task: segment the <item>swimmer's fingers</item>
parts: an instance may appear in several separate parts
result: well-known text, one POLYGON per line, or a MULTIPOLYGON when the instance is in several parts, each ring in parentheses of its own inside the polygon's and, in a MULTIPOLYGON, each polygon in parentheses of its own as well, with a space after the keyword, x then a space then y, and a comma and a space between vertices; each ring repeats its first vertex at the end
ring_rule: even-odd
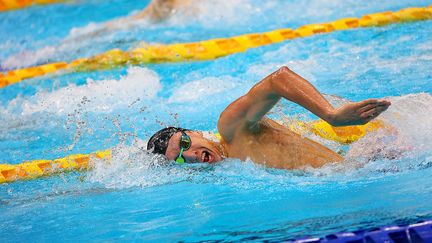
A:
POLYGON ((360 114, 361 118, 368 120, 371 120, 375 118, 383 112, 388 109, 389 106, 385 105, 381 105, 368 110, 360 114))
POLYGON ((387 107, 391 105, 392 104, 388 101, 381 99, 370 99, 359 102, 358 101, 359 112, 362 113, 372 109, 380 106, 384 106, 387 107))
POLYGON ((368 104, 364 106, 359 108, 358 110, 360 113, 360 114, 368 111, 377 107, 378 106, 375 102, 374 104, 368 104))
POLYGON ((380 114, 387 109, 390 104, 390 102, 384 100, 374 99, 369 99, 360 102, 350 103, 344 105, 336 109, 331 119, 328 119, 328 121, 331 125, 336 126, 361 125, 365 124, 380 114))
POLYGON ((377 108, 382 108, 386 109, 390 106, 386 104, 375 103, 377 104, 370 104, 365 106, 358 109, 358 112, 361 114, 377 108))

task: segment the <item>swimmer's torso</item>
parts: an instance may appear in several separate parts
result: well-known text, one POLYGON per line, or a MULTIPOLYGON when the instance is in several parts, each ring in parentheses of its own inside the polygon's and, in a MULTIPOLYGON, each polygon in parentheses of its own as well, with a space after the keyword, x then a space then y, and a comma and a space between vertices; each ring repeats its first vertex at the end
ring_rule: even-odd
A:
POLYGON ((229 144, 225 143, 224 145, 229 157, 238 158, 242 160, 249 158, 256 163, 264 164, 268 167, 290 169, 299 169, 307 166, 318 167, 330 162, 338 162, 343 160, 343 158, 331 150, 309 139, 302 137, 283 126, 267 118, 265 121, 261 122, 259 132, 255 133, 249 132, 237 132, 229 144))

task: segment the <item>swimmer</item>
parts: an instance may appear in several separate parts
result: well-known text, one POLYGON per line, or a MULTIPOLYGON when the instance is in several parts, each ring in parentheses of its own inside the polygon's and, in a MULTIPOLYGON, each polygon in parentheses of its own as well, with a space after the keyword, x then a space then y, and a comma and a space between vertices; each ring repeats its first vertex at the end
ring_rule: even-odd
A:
POLYGON ((99 24, 95 27, 90 30, 82 29, 76 29, 72 30, 70 34, 71 36, 66 39, 66 42, 82 41, 82 38, 93 38, 103 34, 122 29, 127 29, 132 26, 138 25, 142 25, 142 20, 146 22, 153 23, 157 23, 162 22, 167 19, 171 16, 179 11, 186 10, 193 13, 197 11, 197 10, 192 3, 191 0, 152 0, 147 6, 146 8, 133 15, 122 17, 109 21, 99 24))
POLYGON ((167 19, 178 11, 187 8, 191 9, 194 7, 191 3, 192 0, 152 0, 148 6, 143 10, 133 15, 117 19, 104 23, 105 30, 110 29, 123 28, 140 20, 147 20, 154 23, 162 22, 167 19))
POLYGON ((221 114, 217 125, 221 138, 220 142, 213 141, 204 137, 202 132, 172 127, 163 129, 154 134, 148 142, 147 149, 157 154, 161 154, 170 160, 174 160, 178 163, 194 163, 198 162, 211 163, 219 162, 226 158, 237 158, 243 161, 249 159, 256 163, 272 168, 291 169, 301 169, 307 167, 320 167, 328 163, 344 161, 342 157, 328 148, 316 142, 301 136, 265 116, 282 98, 297 103, 333 126, 344 126, 365 124, 378 116, 392 104, 388 101, 380 99, 369 99, 358 102, 352 102, 335 109, 312 84, 286 67, 282 67, 259 82, 250 89, 248 93, 231 103, 221 114))
POLYGON ((173 14, 180 8, 190 7, 191 3, 191 0, 152 0, 150 4, 142 11, 136 14, 128 17, 133 20, 145 18, 150 20, 154 22, 159 22, 166 19, 173 14))

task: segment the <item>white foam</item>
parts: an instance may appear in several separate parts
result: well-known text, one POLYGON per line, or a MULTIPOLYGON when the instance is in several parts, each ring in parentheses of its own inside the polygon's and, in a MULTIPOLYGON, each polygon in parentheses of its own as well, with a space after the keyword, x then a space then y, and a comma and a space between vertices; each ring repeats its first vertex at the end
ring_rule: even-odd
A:
POLYGON ((127 75, 117 80, 94 80, 88 79, 87 84, 78 86, 71 84, 66 87, 50 92, 46 91, 41 91, 32 97, 24 99, 20 97, 16 98, 10 102, 7 109, 11 110, 13 109, 21 108, 23 115, 28 115, 39 112, 63 114, 67 114, 72 112, 80 106, 86 105, 86 110, 92 112, 102 112, 106 113, 119 108, 126 107, 132 103, 139 99, 154 99, 162 87, 159 76, 153 71, 147 68, 137 67, 132 67, 127 70, 127 75))
POLYGON ((102 31, 104 28, 104 24, 91 22, 90 23, 83 27, 75 27, 70 30, 69 34, 64 41, 76 39, 85 35, 90 35, 99 31, 102 31))
POLYGON ((138 140, 136 143, 130 146, 120 145, 112 149, 112 158, 109 160, 103 160, 93 159, 94 169, 87 174, 87 178, 89 181, 103 184, 106 188, 126 188, 136 186, 140 186, 144 187, 163 184, 175 181, 175 177, 171 175, 167 176, 169 162, 161 156, 148 153, 145 149, 146 141, 138 140))
POLYGON ((208 77, 198 80, 193 81, 183 84, 176 89, 168 100, 169 103, 181 102, 201 100, 202 99, 207 100, 209 96, 226 91, 230 90, 236 86, 235 82, 232 77, 227 76, 223 77, 208 77))
MULTIPOLYGON (((348 85, 355 79, 367 72, 388 73, 394 74, 405 73, 413 67, 424 65, 432 60, 432 55, 427 52, 430 48, 431 42, 417 44, 413 48, 427 51, 413 55, 402 55, 395 58, 390 58, 374 50, 382 50, 384 44, 379 40, 370 40, 366 46, 359 42, 343 42, 336 39, 328 39, 324 48, 320 46, 319 40, 311 42, 300 40, 290 42, 283 45, 275 51, 268 51, 262 57, 262 64, 256 64, 249 67, 248 73, 252 75, 257 75, 263 77, 272 72, 282 65, 286 65, 293 70, 314 84, 318 80, 323 80, 323 75, 330 73, 337 78, 348 85), (329 56, 333 57, 331 62, 328 61, 329 56)), ((392 41, 392 45, 397 45, 404 46, 409 39, 406 35, 392 41)), ((417 69, 425 70, 423 66, 417 69)), ((378 78, 376 85, 380 85, 378 78)))
POLYGON ((235 26, 242 23, 248 22, 253 13, 257 14, 261 12, 260 7, 256 6, 249 0, 233 0, 229 1, 209 0, 195 1, 186 1, 182 4, 178 5, 171 13, 171 15, 159 22, 152 21, 147 18, 137 19, 128 18, 139 12, 143 11, 143 9, 136 10, 132 12, 127 16, 122 17, 105 22, 97 23, 90 23, 83 27, 72 28, 64 42, 76 41, 84 37, 86 38, 98 36, 102 33, 109 33, 114 31, 132 29, 130 28, 150 29, 154 29, 162 27, 175 27, 198 24, 206 28, 222 27, 219 22, 223 21, 225 26, 235 26))
POLYGON ((269 173, 264 166, 256 164, 250 161, 242 162, 236 159, 226 159, 224 162, 211 165, 203 163, 178 165, 171 161, 167 161, 164 157, 148 153, 144 148, 146 141, 141 141, 130 146, 118 145, 113 151, 112 157, 109 161, 93 159, 94 169, 87 173, 87 180, 91 182, 100 184, 107 188, 118 188, 145 187, 190 181, 197 183, 210 183, 226 185, 232 187, 246 189, 264 187, 269 183, 274 183, 278 182, 288 187, 291 178, 276 174, 269 173))
POLYGON ((47 46, 42 48, 35 51, 24 51, 10 56, 4 60, 1 64, 1 66, 7 69, 12 69, 25 67, 34 65, 38 62, 45 60, 49 60, 47 59, 52 56, 58 51, 56 47, 51 46, 47 46))
POLYGON ((356 160, 361 159, 367 161, 373 158, 402 158, 406 156, 429 154, 432 146, 432 117, 429 115, 432 114, 432 95, 426 93, 412 94, 400 97, 392 97, 388 98, 392 103, 389 109, 379 117, 385 122, 387 129, 370 133, 366 136, 358 141, 352 144, 348 153, 348 158, 356 160))
POLYGON ((232 0, 228 1, 210 0, 206 0, 204 1, 197 1, 193 2, 192 6, 187 6, 182 8, 168 20, 168 24, 172 25, 185 24, 191 21, 195 22, 207 27, 221 27, 220 24, 222 20, 225 26, 229 26, 248 21, 253 12, 258 9, 253 6, 250 1, 244 0, 232 0))
POLYGON ((65 42, 75 41, 85 37, 85 38, 98 36, 103 33, 109 33, 115 31, 133 28, 153 29, 155 28, 171 26, 171 27, 189 25, 192 23, 198 23, 204 26, 211 27, 220 26, 220 21, 223 20, 225 24, 232 25, 246 20, 254 8, 248 1, 244 0, 221 1, 215 0, 207 0, 203 1, 197 1, 185 2, 172 11, 171 15, 160 22, 154 22, 145 17, 141 19, 128 18, 139 12, 143 11, 143 9, 133 11, 127 16, 111 20, 106 22, 96 23, 92 22, 83 27, 77 27, 70 30, 69 35, 65 38, 65 42), (249 14, 238 14, 240 11, 249 14))
POLYGON ((418 94, 412 94, 404 96, 390 98, 392 105, 389 109, 383 116, 383 118, 390 122, 394 126, 398 129, 399 133, 406 137, 409 141, 416 149, 430 152, 430 148, 432 148, 432 107, 432 95, 428 93, 420 93, 418 94))
MULTIPOLYGON (((220 0, 193 0, 189 1, 185 1, 172 10, 171 15, 166 19, 158 23, 147 21, 144 17, 142 20, 132 19, 128 19, 127 16, 100 23, 91 23, 83 27, 73 28, 66 39, 74 39, 84 36, 92 35, 100 31, 109 31, 123 29, 128 29, 132 27, 149 28, 157 28, 161 26, 181 26, 200 25, 207 28, 247 27, 256 22, 257 18, 263 23, 269 23, 274 28, 284 26, 291 22, 298 22, 298 19, 306 19, 305 23, 312 23, 316 21, 328 20, 338 18, 334 16, 340 16, 341 8, 345 12, 343 17, 350 16, 358 16, 358 12, 370 12, 373 7, 370 4, 366 5, 354 0, 346 1, 348 0, 314 0, 306 2, 296 1, 265 1, 243 0, 220 1, 220 0), (264 13, 272 13, 271 18, 262 13, 264 13), (108 22, 111 27, 106 27, 108 22), (221 21, 223 21, 224 25, 220 25, 221 21)), ((376 10, 383 6, 386 10, 389 6, 395 5, 392 1, 388 0, 379 3, 375 3, 376 10)), ((131 16, 145 9, 137 9, 128 14, 131 16)))

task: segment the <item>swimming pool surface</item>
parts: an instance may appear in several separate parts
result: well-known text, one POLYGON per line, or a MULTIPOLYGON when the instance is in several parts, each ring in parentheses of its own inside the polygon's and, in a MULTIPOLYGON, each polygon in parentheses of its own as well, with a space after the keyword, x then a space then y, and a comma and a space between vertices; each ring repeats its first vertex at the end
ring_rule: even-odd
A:
MULTIPOLYGON (((26 80, 0 90, 0 163, 19 163, 26 160, 59 158, 74 153, 87 153, 108 148, 115 148, 111 164, 97 163, 93 171, 68 173, 52 177, 0 185, 0 240, 10 242, 35 241, 174 241, 259 241, 323 235, 334 232, 402 223, 410 223, 432 218, 432 70, 432 20, 374 28, 356 29, 299 39, 262 47, 211 61, 148 65, 93 72, 46 76, 26 80), (399 137, 390 137, 378 132, 372 133, 350 146, 344 146, 310 136, 331 148, 346 154, 347 162, 304 171, 290 171, 270 169, 251 163, 230 159, 216 165, 160 165, 144 151, 147 138, 163 126, 174 125, 214 132, 219 114, 232 101, 249 90, 259 80, 282 65, 286 65, 307 79, 326 94, 356 101, 372 97, 385 97, 392 101, 392 107, 381 116, 387 123, 397 128, 399 137), (391 160, 378 156, 373 162, 366 162, 374 150, 380 150, 380 154, 399 154, 399 159, 391 160)), ((100 23, 144 8, 149 1, 127 0, 90 0, 29 8, 0 14, 0 70, 7 70, 55 61, 67 61, 96 54, 114 48, 129 49, 137 46, 142 41, 153 43, 187 42, 283 28, 295 28, 305 24, 329 21, 351 16, 415 6, 429 6, 431 1, 324 1, 243 1, 201 1, 194 11, 179 12, 163 23, 153 24, 142 22, 93 36, 88 33, 101 27, 100 23)), ((308 120, 314 119, 309 113, 287 102, 282 102, 269 116, 282 121, 287 116, 308 120)))

